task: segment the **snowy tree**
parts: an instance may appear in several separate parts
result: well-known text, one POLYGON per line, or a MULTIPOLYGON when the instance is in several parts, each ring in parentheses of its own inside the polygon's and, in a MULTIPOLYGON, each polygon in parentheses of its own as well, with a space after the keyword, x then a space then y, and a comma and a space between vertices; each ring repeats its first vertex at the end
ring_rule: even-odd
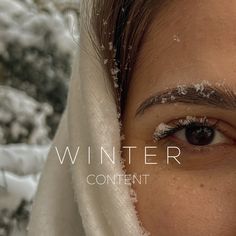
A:
POLYGON ((78 0, 0 0, 0 124, 0 236, 26 236, 26 229, 29 219, 32 200, 36 191, 40 174, 45 162, 51 141, 66 103, 68 81, 71 71, 71 64, 78 34, 78 0))
POLYGON ((0 71, 3 83, 26 92, 30 96, 34 97, 38 102, 46 102, 52 105, 55 115, 48 119, 49 125, 53 128, 51 138, 54 133, 60 118, 60 115, 64 109, 66 101, 68 80, 71 70, 71 62, 75 45, 70 32, 66 23, 66 18, 57 9, 53 4, 47 4, 41 9, 31 0, 20 1, 14 0, 1 0, 0 3, 0 71))
POLYGON ((43 104, 39 103, 32 98, 27 95, 23 92, 6 86, 0 86, 0 144, 18 143, 37 144, 42 144, 49 143, 48 133, 50 129, 46 123, 47 116, 52 115, 52 107, 48 104, 43 104))

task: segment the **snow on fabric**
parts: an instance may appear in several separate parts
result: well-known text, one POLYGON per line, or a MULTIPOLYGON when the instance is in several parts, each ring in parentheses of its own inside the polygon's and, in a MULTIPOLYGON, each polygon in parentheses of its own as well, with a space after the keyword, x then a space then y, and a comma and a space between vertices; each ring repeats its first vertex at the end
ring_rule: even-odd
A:
POLYGON ((85 178, 92 173, 96 175, 100 173, 107 175, 123 174, 122 165, 120 161, 114 164, 107 162, 100 166, 98 162, 94 162, 89 165, 86 158, 87 154, 87 147, 90 145, 92 150, 96 150, 93 158, 98 159, 100 153, 96 151, 102 146, 108 151, 113 146, 117 151, 116 156, 121 161, 120 152, 120 128, 115 100, 112 94, 112 85, 108 79, 107 72, 104 68, 104 61, 99 58, 90 37, 93 33, 88 31, 88 19, 89 13, 85 9, 91 9, 92 0, 83 0, 81 3, 81 14, 80 47, 84 50, 78 50, 78 57, 74 65, 68 100, 68 104, 61 123, 49 154, 47 163, 39 185, 39 190, 34 203, 31 221, 29 228, 29 235, 45 236, 54 235, 66 235, 107 236, 115 235, 137 236, 144 235, 144 231, 140 225, 133 203, 129 187, 123 184, 119 185, 112 184, 101 187, 88 185, 85 178), (68 162, 61 165, 55 151, 55 146, 63 150, 68 146, 75 151, 78 145, 83 147, 80 151, 80 156, 73 165, 68 162))

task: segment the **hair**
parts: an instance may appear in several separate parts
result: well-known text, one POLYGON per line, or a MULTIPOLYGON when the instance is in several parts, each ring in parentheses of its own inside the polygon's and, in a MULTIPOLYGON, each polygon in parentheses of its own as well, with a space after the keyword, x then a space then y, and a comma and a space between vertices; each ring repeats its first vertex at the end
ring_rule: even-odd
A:
POLYGON ((94 32, 100 46, 99 53, 104 61, 111 83, 114 83, 114 95, 116 100, 118 111, 122 116, 124 110, 130 82, 136 60, 142 41, 144 35, 153 17, 155 10, 153 10, 162 7, 164 1, 158 0, 94 0, 93 7, 92 17, 91 21, 94 32))

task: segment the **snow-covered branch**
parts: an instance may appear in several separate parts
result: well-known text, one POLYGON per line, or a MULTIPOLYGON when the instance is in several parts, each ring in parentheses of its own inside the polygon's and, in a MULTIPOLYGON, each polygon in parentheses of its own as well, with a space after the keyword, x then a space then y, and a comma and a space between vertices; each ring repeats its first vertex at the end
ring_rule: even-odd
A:
POLYGON ((43 168, 49 150, 49 146, 47 145, 43 146, 18 144, 16 145, 0 145, 0 169, 10 172, 11 172, 17 175, 28 175, 37 174, 41 172, 43 168))

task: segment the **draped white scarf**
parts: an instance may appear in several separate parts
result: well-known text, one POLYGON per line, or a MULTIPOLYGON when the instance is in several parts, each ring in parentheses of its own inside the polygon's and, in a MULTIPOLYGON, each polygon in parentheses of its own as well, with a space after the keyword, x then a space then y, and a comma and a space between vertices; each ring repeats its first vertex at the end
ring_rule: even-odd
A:
POLYGON ((120 139, 119 124, 115 101, 112 95, 112 89, 105 70, 103 61, 101 62, 97 55, 88 33, 89 26, 88 22, 89 18, 86 8, 91 7, 92 0, 85 0, 81 2, 80 42, 71 80, 67 107, 50 151, 46 165, 40 181, 38 192, 34 201, 29 230, 29 236, 74 236, 78 235, 95 236, 111 236, 115 235, 120 236, 136 236, 143 235, 143 230, 139 223, 130 195, 130 191, 128 186, 124 184, 89 185, 86 180, 89 174, 118 175, 123 175, 120 153, 120 139), (105 162, 101 165, 99 161, 95 161, 100 159, 100 151, 97 149, 101 147, 112 152, 112 147, 115 147, 117 163, 113 164, 109 161, 105 162), (65 161, 61 166, 55 147, 58 147, 58 152, 63 153, 68 145, 73 156, 79 145, 80 147, 76 161, 73 165, 66 156, 65 161), (91 158, 91 164, 88 165, 87 150, 88 145, 93 150, 91 158))

